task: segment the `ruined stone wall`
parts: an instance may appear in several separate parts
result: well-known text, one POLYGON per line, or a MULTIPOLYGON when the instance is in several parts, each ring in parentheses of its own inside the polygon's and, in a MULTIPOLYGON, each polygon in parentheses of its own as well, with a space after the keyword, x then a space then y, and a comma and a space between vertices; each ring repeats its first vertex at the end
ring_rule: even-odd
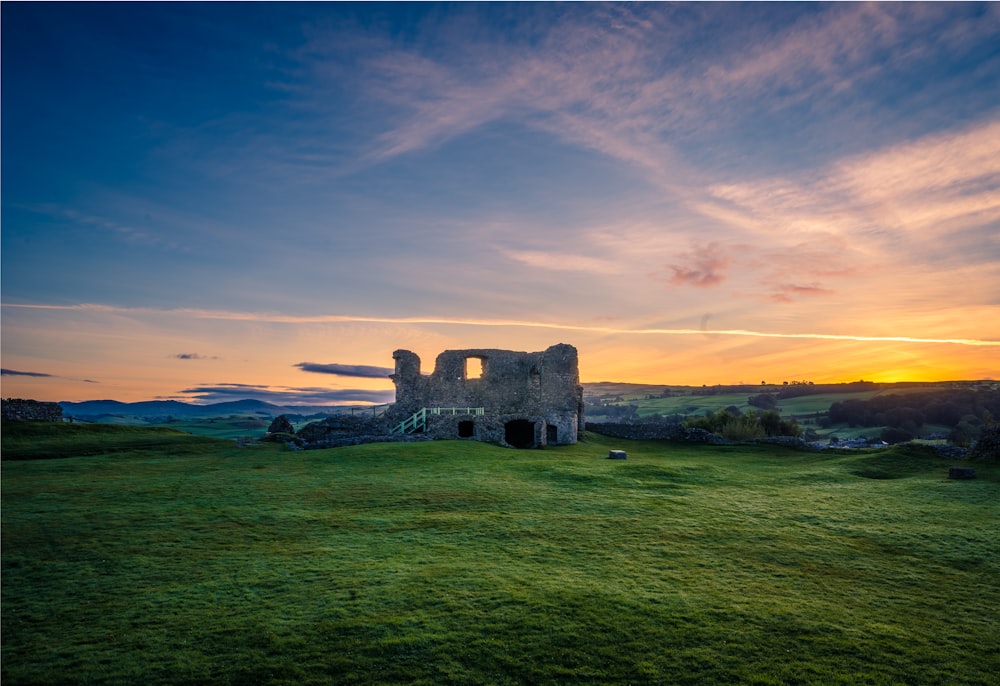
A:
POLYGON ((33 400, 8 398, 2 400, 2 420, 7 421, 47 421, 58 422, 62 421, 62 409, 58 404, 50 402, 41 402, 33 400))
POLYGON ((743 441, 730 440, 701 428, 688 428, 679 423, 597 423, 587 422, 585 430, 610 437, 637 440, 665 440, 677 442, 702 443, 717 445, 734 445, 746 443, 758 443, 783 445, 804 450, 815 450, 815 448, 799 437, 780 436, 756 438, 743 441))
MULTIPOLYGON (((511 422, 527 422, 531 424, 532 446, 575 443, 583 420, 582 387, 579 383, 578 352, 572 345, 558 344, 543 351, 530 353, 495 349, 474 349, 445 351, 438 355, 433 372, 429 376, 421 373, 419 357, 410 351, 398 350, 393 353, 396 365, 392 378, 396 386, 396 404, 386 413, 392 421, 401 421, 422 408, 485 408, 486 415, 453 415, 429 417, 427 432, 441 438, 468 438, 511 445, 511 422), (481 377, 470 379, 469 368, 472 359, 481 365, 481 377)), ((517 443, 529 442, 518 438, 517 443)))
POLYGON ((586 430, 606 436, 634 440, 685 440, 685 428, 678 423, 602 423, 586 422, 586 430))

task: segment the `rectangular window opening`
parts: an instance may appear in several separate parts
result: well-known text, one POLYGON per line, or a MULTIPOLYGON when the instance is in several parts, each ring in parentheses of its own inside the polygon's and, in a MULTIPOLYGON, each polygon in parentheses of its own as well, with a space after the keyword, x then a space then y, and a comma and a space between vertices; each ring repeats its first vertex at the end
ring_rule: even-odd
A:
POLYGON ((482 358, 470 357, 466 359, 466 379, 478 379, 482 377, 484 365, 484 362, 482 358))

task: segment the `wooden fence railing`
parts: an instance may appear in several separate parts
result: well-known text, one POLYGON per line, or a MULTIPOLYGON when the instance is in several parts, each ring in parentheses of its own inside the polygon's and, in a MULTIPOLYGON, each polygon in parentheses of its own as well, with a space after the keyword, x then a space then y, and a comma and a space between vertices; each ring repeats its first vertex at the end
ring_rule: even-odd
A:
POLYGON ((390 429, 390 434, 406 434, 425 431, 426 427, 426 421, 427 415, 475 415, 480 416, 485 414, 485 409, 481 407, 476 408, 468 407, 458 407, 444 408, 439 407, 435 408, 423 408, 415 413, 410 417, 404 420, 394 427, 390 429))

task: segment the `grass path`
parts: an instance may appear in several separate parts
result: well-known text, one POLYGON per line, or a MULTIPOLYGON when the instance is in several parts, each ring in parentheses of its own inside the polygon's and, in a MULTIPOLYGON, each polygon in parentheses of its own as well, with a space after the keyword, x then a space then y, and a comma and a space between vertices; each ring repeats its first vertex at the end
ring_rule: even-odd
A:
POLYGON ((946 480, 947 464, 917 449, 896 449, 875 454, 819 455, 756 447, 680 447, 651 442, 614 442, 591 435, 587 443, 549 450, 517 451, 467 442, 371 445, 299 454, 269 446, 240 450, 225 442, 151 442, 103 456, 3 463, 2 618, 4 684, 319 684, 334 683, 995 684, 1000 668, 1000 500, 1000 468, 976 466, 981 478, 967 482, 946 480), (611 446, 629 450, 626 462, 603 460, 611 446))

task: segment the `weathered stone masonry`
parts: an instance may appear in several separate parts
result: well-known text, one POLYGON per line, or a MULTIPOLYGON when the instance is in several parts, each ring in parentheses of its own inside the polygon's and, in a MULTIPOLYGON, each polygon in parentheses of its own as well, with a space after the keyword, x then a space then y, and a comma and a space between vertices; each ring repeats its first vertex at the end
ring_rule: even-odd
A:
POLYGON ((574 346, 559 343, 541 352, 528 353, 495 349, 477 349, 445 351, 438 355, 433 373, 422 375, 420 357, 408 350, 394 351, 395 372, 391 377, 396 385, 396 402, 385 414, 390 422, 400 422, 423 408, 483 408, 485 414, 465 413, 428 415, 425 434, 435 438, 465 438, 518 447, 574 444, 583 423, 583 390, 579 382, 578 355, 574 346), (481 369, 481 376, 470 379, 470 365, 481 369))
POLYGON ((60 422, 63 418, 62 409, 58 404, 50 402, 41 402, 28 399, 2 398, 2 419, 17 421, 43 421, 60 422))

